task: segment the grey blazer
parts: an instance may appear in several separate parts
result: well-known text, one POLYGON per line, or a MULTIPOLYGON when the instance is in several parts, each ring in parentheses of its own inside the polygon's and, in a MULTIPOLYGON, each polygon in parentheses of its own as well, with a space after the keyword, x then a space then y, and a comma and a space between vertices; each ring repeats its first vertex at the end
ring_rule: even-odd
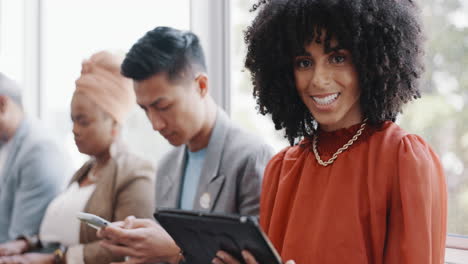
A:
POLYGON ((50 201, 59 193, 64 182, 71 174, 71 168, 67 164, 67 160, 63 152, 59 150, 58 146, 49 139, 45 137, 46 132, 40 126, 29 119, 24 119, 12 139, 10 148, 5 162, 5 166, 0 175, 0 243, 15 239, 21 235, 32 235, 37 234, 44 213, 50 201))
MULTIPOLYGON (((194 210, 223 213, 249 215, 259 215, 259 201, 262 177, 266 165, 274 153, 272 148, 264 143, 259 138, 247 133, 233 124, 223 110, 218 109, 215 123, 208 146, 193 206, 194 210)), ((179 208, 181 188, 186 161, 187 148, 185 145, 172 150, 162 158, 158 166, 156 184, 156 207, 179 208)))

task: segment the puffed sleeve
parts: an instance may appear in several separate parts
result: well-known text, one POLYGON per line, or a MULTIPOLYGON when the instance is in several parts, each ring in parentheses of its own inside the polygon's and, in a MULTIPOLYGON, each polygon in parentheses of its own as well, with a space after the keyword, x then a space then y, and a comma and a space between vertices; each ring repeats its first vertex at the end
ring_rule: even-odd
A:
POLYGON ((398 152, 398 177, 395 177, 387 234, 387 246, 384 258, 386 264, 437 264, 444 263, 445 241, 446 237, 447 195, 444 171, 439 159, 430 146, 421 138, 415 135, 407 135, 401 140, 398 152))
POLYGON ((283 161, 286 151, 286 149, 279 153, 274 156, 269 162, 266 167, 262 184, 262 189, 260 203, 260 223, 263 229, 268 233, 270 220, 274 206, 278 187, 283 161))

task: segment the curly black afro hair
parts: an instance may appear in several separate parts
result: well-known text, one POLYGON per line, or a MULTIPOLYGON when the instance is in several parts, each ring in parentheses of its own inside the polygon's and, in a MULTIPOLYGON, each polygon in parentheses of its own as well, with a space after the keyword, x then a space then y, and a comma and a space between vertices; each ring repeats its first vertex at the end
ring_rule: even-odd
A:
POLYGON ((330 46, 331 37, 336 38, 340 45, 349 50, 353 57, 353 62, 358 72, 361 93, 360 102, 363 114, 371 124, 379 124, 387 120, 394 121, 405 103, 420 97, 418 80, 423 71, 423 38, 418 8, 412 0, 264 0, 253 6, 253 11, 258 10, 258 14, 245 33, 245 41, 247 45, 246 68, 250 70, 254 89, 253 94, 256 99, 260 113, 264 115, 270 113, 277 130, 285 128, 285 136, 292 145, 296 139, 312 136, 314 119, 298 94, 295 85, 293 61, 296 54, 312 41, 321 41, 320 30, 325 29, 324 44, 327 50, 330 46))

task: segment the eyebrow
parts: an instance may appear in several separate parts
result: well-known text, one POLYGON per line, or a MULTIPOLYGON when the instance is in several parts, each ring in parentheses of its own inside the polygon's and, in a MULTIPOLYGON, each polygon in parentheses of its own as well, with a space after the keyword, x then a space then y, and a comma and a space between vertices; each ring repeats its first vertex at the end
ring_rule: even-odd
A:
POLYGON ((74 120, 78 121, 87 117, 85 116, 87 115, 79 114, 75 116, 71 115, 70 116, 73 122, 73 120, 74 120))
MULTIPOLYGON (((159 104, 163 101, 167 99, 166 97, 160 97, 149 104, 149 107, 157 107, 158 105, 159 104)), ((146 106, 143 105, 138 103, 138 104, 142 109, 146 109, 146 106)))
POLYGON ((347 49, 340 45, 338 45, 334 47, 331 47, 325 50, 326 53, 335 52, 341 50, 347 50, 347 49))
POLYGON ((310 56, 313 55, 304 49, 299 51, 297 51, 295 56, 310 56))
MULTIPOLYGON (((331 47, 325 50, 325 54, 332 53, 330 52, 335 52, 341 50, 345 50, 347 49, 340 45, 338 45, 334 47, 331 47)), ((304 48, 296 53, 296 56, 312 56, 312 54, 306 50, 304 48)))

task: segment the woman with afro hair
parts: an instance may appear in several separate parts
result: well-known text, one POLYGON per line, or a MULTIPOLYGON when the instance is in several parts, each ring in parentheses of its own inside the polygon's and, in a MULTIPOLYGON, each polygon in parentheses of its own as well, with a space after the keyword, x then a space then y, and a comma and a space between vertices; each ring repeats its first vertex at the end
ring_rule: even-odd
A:
MULTIPOLYGON (((299 264, 312 263, 329 264, 443 264, 445 248, 447 203, 445 177, 440 161, 430 146, 419 136, 407 133, 394 122, 404 104, 420 97, 418 80, 422 73, 423 38, 418 9, 413 0, 271 0, 261 2, 253 7, 259 12, 246 32, 245 39, 248 49, 245 66, 250 70, 259 111, 263 114, 270 114, 277 129, 283 129, 291 145, 275 156, 269 163, 265 171, 260 208, 260 223, 284 260, 293 260, 299 264)), ((238 263, 232 257, 220 250, 213 263, 238 263)), ((249 252, 243 251, 245 262, 257 263, 249 252)))

